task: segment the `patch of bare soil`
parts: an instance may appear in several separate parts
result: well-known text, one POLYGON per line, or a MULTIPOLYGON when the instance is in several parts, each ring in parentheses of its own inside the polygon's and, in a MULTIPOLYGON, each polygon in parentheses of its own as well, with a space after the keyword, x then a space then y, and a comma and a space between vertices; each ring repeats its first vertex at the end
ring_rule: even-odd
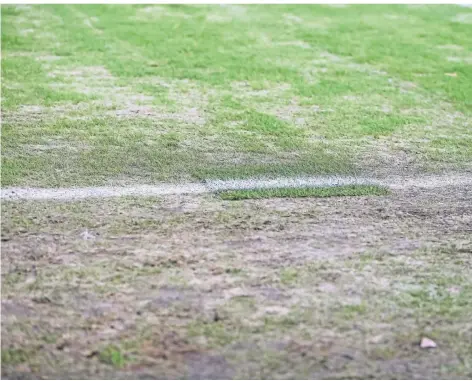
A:
POLYGON ((468 378, 472 373, 472 326, 470 322, 472 247, 472 190, 469 186, 395 191, 391 196, 319 199, 277 199, 228 202, 208 195, 166 196, 159 198, 128 198, 74 202, 2 202, 2 377, 9 378, 188 378, 192 379, 263 378, 468 378), (422 335, 435 341, 439 347, 425 350, 418 346, 422 335))

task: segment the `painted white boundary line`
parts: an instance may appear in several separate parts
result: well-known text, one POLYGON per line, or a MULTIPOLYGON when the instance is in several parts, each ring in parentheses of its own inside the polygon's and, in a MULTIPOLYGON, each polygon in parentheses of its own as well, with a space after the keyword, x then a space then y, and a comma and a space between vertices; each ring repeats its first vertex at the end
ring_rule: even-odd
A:
POLYGON ((164 184, 159 186, 145 185, 141 185, 122 187, 98 187, 76 188, 59 188, 55 189, 41 188, 10 188, 2 189, 1 194, 1 199, 14 200, 18 200, 22 199, 27 200, 74 200, 92 198, 102 198, 126 196, 141 196, 139 197, 179 194, 205 193, 208 190, 201 184, 192 184, 179 185, 173 184, 164 184))
POLYGON ((6 188, 1 190, 1 199, 6 200, 75 200, 93 198, 102 198, 128 196, 148 197, 166 195, 199 194, 225 190, 277 188, 290 187, 323 187, 349 185, 374 185, 385 186, 391 189, 426 188, 434 188, 451 186, 468 187, 472 190, 472 174, 457 175, 428 176, 418 177, 391 177, 387 179, 380 179, 357 177, 330 176, 320 177, 310 177, 262 179, 228 180, 208 180, 205 184, 199 183, 148 185, 117 187, 60 188, 56 189, 40 188, 6 188))
POLYGON ((463 174, 461 175, 437 175, 410 177, 392 176, 386 179, 379 179, 364 177, 342 176, 309 177, 287 178, 282 178, 263 180, 256 179, 236 180, 207 180, 207 186, 210 191, 230 190, 239 189, 256 189, 273 188, 296 187, 323 187, 353 185, 371 185, 384 186, 392 189, 425 188, 434 188, 452 186, 461 186, 472 187, 472 174, 463 174))

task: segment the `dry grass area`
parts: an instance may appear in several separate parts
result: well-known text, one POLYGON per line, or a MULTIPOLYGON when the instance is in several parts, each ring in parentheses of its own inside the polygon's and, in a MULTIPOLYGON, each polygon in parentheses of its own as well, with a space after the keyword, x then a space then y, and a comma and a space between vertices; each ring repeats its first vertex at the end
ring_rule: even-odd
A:
POLYGON ((67 378, 468 378, 472 376, 471 274, 472 256, 472 193, 470 187, 397 191, 388 196, 320 199, 283 199, 224 201, 212 196, 166 196, 159 199, 128 198, 75 202, 8 202, 2 204, 2 377, 8 378, 56 377, 67 378), (437 342, 437 349, 421 349, 418 344, 423 335, 437 342))
POLYGON ((472 90, 471 9, 454 6, 370 6, 261 5, 183 6, 50 4, 1 6, 2 186, 10 193, 62 197, 72 186, 78 195, 97 195, 95 186, 127 185, 127 191, 179 187, 179 183, 191 183, 203 191, 222 180, 342 175, 398 179, 391 193, 372 191, 349 197, 317 198, 313 195, 333 196, 338 190, 287 189, 241 190, 226 193, 62 200, 2 200, 2 344, 2 378, 417 378, 472 378, 472 190, 470 184, 472 164, 472 90), (435 341, 437 348, 424 349, 418 345, 423 336, 435 341), (430 174, 452 182, 443 188, 430 174))

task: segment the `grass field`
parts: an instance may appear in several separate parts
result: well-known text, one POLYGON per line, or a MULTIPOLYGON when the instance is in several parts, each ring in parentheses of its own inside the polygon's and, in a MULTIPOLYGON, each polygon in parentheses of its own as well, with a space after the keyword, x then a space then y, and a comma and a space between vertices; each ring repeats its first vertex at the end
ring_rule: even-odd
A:
POLYGON ((323 6, 126 6, 91 6, 2 7, 2 98, 3 126, 2 184, 45 187, 182 180, 209 178, 336 173, 359 173, 376 170, 439 170, 453 166, 470 166, 472 155, 471 119, 472 101, 470 9, 455 7, 350 6, 343 8, 323 6))
POLYGON ((76 200, 2 200, 2 378, 416 378, 472 378, 472 369, 472 111, 472 8, 453 6, 417 6, 227 5, 215 6, 19 5, 1 7, 2 99, 2 189, 49 188, 194 184, 210 187, 220 180, 341 175, 406 180, 394 189, 371 185, 222 189, 192 194, 165 194, 154 197, 117 197, 76 200), (422 336, 434 340, 438 348, 419 348, 422 336))
POLYGON ((378 195, 384 195, 388 194, 388 189, 376 186, 366 186, 359 185, 355 186, 341 186, 321 188, 320 187, 278 188, 260 189, 238 190, 228 190, 219 192, 218 194, 222 199, 227 200, 260 199, 263 198, 284 198, 315 197, 328 197, 351 196, 378 195))

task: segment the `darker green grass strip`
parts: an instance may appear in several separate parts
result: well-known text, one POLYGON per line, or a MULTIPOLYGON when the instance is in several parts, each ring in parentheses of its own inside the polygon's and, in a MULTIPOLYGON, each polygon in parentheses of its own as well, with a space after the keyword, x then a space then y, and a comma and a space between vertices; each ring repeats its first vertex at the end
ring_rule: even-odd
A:
POLYGON ((277 188, 259 189, 233 190, 221 191, 217 193, 222 199, 227 200, 262 199, 267 198, 288 198, 311 197, 330 197, 353 196, 383 196, 389 194, 389 190, 385 187, 370 185, 349 185, 347 186, 325 187, 309 188, 311 187, 291 188, 277 188))

